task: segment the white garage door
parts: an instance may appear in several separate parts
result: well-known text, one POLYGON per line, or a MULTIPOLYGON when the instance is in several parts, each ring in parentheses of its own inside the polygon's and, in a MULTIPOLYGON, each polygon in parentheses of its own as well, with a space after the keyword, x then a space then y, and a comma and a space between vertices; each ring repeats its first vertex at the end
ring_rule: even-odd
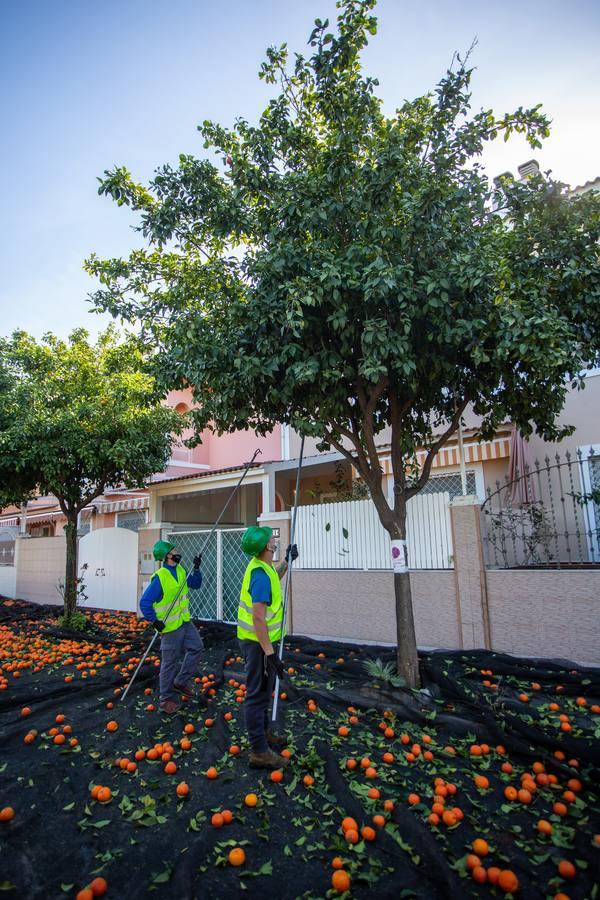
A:
POLYGON ((101 528, 84 535, 79 542, 79 568, 84 577, 86 594, 88 598, 84 605, 91 607, 135 612, 137 607, 138 533, 125 528, 101 528), (82 566, 87 562, 87 569, 82 573, 82 566))

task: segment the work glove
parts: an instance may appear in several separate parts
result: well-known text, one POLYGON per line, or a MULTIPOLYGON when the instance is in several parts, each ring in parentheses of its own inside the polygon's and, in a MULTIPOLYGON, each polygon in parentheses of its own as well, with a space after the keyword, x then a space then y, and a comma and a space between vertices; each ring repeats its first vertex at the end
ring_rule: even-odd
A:
POLYGON ((275 652, 274 652, 265 656, 268 672, 275 673, 281 680, 285 675, 285 669, 282 661, 275 652))
POLYGON ((157 619, 152 622, 152 624, 154 628, 158 633, 162 632, 165 626, 165 625, 164 621, 157 619))
POLYGON ((291 544, 287 547, 285 555, 285 559, 288 564, 290 563, 290 557, 293 562, 298 558, 298 550, 296 544, 291 544))
POLYGON ((200 568, 202 560, 202 554, 198 554, 193 560, 193 568, 194 570, 198 570, 200 568))

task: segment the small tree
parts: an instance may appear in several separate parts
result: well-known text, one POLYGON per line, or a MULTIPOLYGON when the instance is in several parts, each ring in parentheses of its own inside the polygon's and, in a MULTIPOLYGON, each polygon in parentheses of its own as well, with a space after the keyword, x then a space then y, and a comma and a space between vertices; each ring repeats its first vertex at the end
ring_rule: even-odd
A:
POLYGON ((98 337, 96 345, 89 344, 87 331, 80 329, 73 331, 67 342, 47 333, 41 343, 21 330, 0 341, 4 375, 0 421, 0 504, 19 502, 37 491, 54 494, 66 519, 66 563, 64 597, 64 618, 67 623, 72 620, 77 601, 77 521, 80 512, 109 486, 142 487, 149 476, 164 469, 169 458, 173 435, 181 432, 184 418, 159 402, 162 394, 155 380, 145 369, 145 359, 138 342, 130 337, 120 343, 115 329, 111 327, 98 337))
MULTIPOLYGON (((269 49, 259 77, 281 88, 255 127, 240 118, 231 130, 206 121, 200 128, 207 148, 213 147, 225 168, 183 155, 178 168, 162 167, 148 189, 135 183, 124 167, 106 172, 99 191, 139 211, 150 247, 122 260, 88 260, 88 269, 104 283, 95 296, 96 307, 141 323, 142 334, 159 348, 160 376, 169 387, 190 383, 201 406, 194 414, 199 429, 209 424, 218 431, 250 427, 264 432, 280 421, 321 439, 321 448, 334 447, 356 467, 393 542, 406 540, 406 503, 426 485, 436 454, 457 428, 468 403, 482 417, 481 434, 490 437, 499 423, 511 418, 526 435, 535 427, 548 440, 568 433, 555 424, 569 385, 583 386, 578 374, 598 348, 598 202, 588 197, 567 203, 558 185, 541 176, 522 184, 506 179, 491 188, 478 160, 486 142, 518 132, 535 148, 549 134, 548 121, 538 107, 498 116, 489 109, 470 114, 471 69, 460 58, 432 93, 403 104, 393 116, 385 116, 374 93, 377 81, 362 74, 359 54, 377 25, 370 13, 375 0, 342 0, 336 34, 318 19, 310 36, 311 58, 297 54, 290 66, 286 46, 269 49), (385 428, 391 444, 394 491, 390 507, 383 487, 377 442, 385 428), (421 469, 415 463, 418 448, 427 452, 421 469)), ((418 682, 416 646, 408 572, 394 573, 399 671, 410 686, 418 682)))

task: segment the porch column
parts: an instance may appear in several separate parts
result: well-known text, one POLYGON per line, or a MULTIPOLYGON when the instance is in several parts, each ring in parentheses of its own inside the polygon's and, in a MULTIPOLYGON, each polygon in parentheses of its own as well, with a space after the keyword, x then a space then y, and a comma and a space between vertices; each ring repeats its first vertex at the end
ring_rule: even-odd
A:
POLYGON ((262 479, 262 516, 276 512, 275 472, 272 471, 265 474, 262 479))

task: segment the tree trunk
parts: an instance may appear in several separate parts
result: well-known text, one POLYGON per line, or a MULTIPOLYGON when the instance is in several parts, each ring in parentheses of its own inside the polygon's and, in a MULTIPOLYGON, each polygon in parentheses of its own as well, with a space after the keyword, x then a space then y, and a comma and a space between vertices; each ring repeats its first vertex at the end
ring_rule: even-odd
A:
POLYGON ((408 572, 394 574, 394 584, 396 615, 397 641, 397 665, 398 673, 405 681, 409 688, 420 688, 420 682, 416 641, 411 593, 410 576, 408 572))
POLYGON ((76 609, 77 599, 77 518, 73 519, 69 518, 64 530, 66 538, 66 564, 64 598, 64 616, 67 621, 72 617, 76 609))

